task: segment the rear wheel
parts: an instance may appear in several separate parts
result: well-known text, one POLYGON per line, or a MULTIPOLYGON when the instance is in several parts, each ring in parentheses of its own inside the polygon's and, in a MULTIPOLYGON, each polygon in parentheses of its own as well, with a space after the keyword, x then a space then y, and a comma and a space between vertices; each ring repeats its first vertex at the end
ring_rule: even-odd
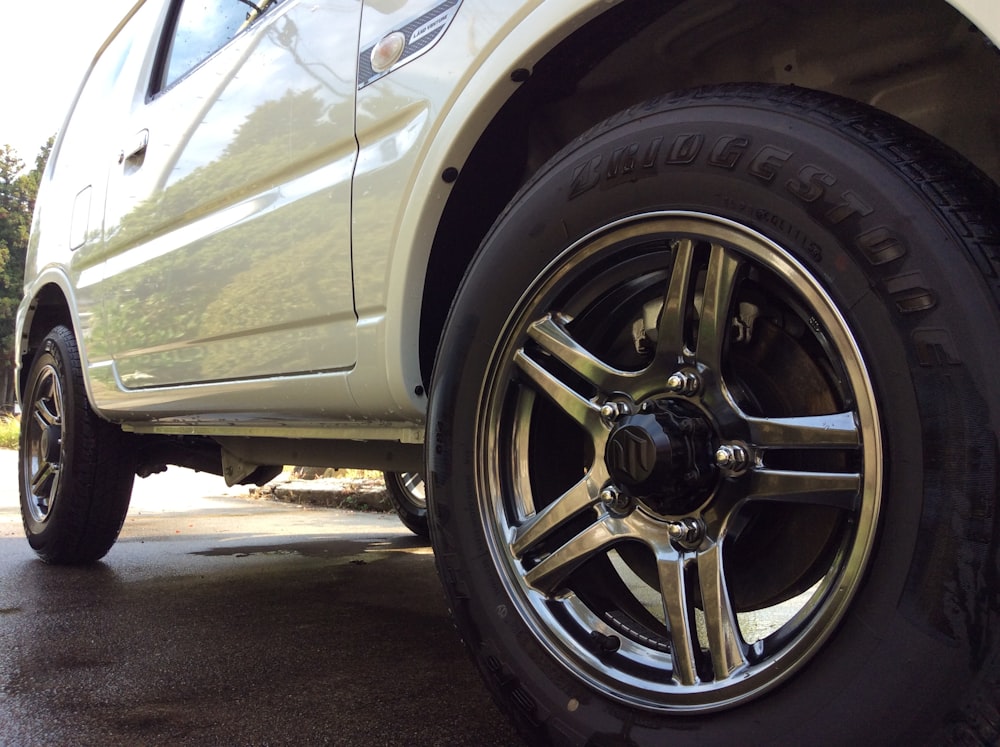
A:
POLYGON ((429 538, 429 533, 427 514, 427 504, 423 474, 418 472, 384 472, 383 475, 389 497, 402 523, 415 534, 424 538, 429 538))
POLYGON ((116 540, 127 512, 134 478, 134 457, 127 437, 120 429, 98 417, 91 408, 86 396, 75 338, 69 329, 58 325, 44 340, 28 374, 24 393, 20 445, 19 476, 22 519, 29 544, 46 562, 71 564, 95 561, 105 555, 116 540))
POLYGON ((493 229, 467 275, 449 321, 431 388, 429 473, 435 554, 459 627, 496 696, 531 740, 603 744, 827 744, 938 741, 938 728, 970 732, 995 677, 997 628, 987 623, 996 608, 995 435, 989 419, 1000 413, 988 361, 998 339, 997 299, 975 263, 994 227, 980 222, 997 195, 976 175, 955 186, 962 162, 893 119, 848 102, 812 92, 754 86, 705 90, 629 110, 555 158, 519 196, 493 229), (947 578, 963 578, 962 614, 950 614, 957 590, 947 578), (935 661, 934 684, 928 683, 926 662, 935 661))

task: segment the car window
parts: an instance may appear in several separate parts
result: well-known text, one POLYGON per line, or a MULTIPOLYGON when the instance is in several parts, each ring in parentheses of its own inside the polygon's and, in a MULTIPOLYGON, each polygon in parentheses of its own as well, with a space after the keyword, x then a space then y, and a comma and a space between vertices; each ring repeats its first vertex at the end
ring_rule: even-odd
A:
POLYGON ((171 32, 161 58, 161 75, 154 88, 153 94, 169 87, 206 59, 259 17, 267 8, 277 3, 270 0, 178 0, 171 32))

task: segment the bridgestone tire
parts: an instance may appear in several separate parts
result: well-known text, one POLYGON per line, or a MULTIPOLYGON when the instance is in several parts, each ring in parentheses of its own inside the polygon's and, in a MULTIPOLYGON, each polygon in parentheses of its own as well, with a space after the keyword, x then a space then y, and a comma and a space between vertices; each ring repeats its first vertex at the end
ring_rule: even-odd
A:
POLYGON ((999 742, 1000 516, 997 505, 998 387, 1000 207, 996 186, 943 145, 884 113, 833 96, 795 88, 743 85, 683 92, 634 107, 601 124, 559 153, 522 189, 485 239, 460 288, 436 359, 427 433, 430 524, 435 556, 457 627, 497 701, 531 743, 607 745, 994 745, 999 742))
POLYGON ((64 326, 57 326, 46 336, 31 366, 23 393, 19 465, 20 505, 25 532, 29 543, 41 559, 52 564, 79 564, 92 562, 102 558, 116 541, 128 509, 134 477, 134 454, 126 434, 94 413, 86 397, 77 345, 72 332, 64 326))

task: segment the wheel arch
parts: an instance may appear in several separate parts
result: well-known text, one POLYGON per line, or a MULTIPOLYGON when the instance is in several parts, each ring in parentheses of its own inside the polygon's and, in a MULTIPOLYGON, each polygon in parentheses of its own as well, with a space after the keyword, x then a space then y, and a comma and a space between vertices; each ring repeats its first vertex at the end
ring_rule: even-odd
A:
POLYGON ((19 338, 16 357, 17 373, 16 381, 18 402, 22 398, 31 362, 42 341, 51 329, 58 325, 64 325, 76 334, 79 329, 73 317, 66 284, 50 279, 39 286, 31 297, 31 303, 23 305, 24 320, 20 326, 21 333, 19 338))
MULTIPOLYGON (((673 90, 729 82, 781 83, 822 90, 873 105, 905 120, 953 147, 996 181, 1000 181, 1000 54, 989 37, 946 0, 926 0, 891 9, 871 0, 853 0, 835 5, 795 4, 777 0, 748 4, 691 0, 669 3, 625 0, 583 25, 567 20, 567 32, 528 69, 507 71, 519 86, 481 131, 460 170, 433 234, 420 300, 419 329, 420 376, 427 383, 451 302, 483 236, 519 188, 552 155, 598 121, 638 101, 673 90), (946 100, 949 106, 927 105, 946 100)), ((977 0, 958 1, 978 20, 995 20, 996 12, 977 0)), ((999 22, 988 29, 1000 35, 999 22)))

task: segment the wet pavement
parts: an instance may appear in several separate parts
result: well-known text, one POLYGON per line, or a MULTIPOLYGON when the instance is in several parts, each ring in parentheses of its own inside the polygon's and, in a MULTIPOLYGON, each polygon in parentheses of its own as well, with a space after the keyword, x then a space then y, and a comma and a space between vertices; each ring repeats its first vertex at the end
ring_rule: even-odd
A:
POLYGON ((429 547, 407 531, 394 516, 253 501, 242 490, 227 490, 221 478, 176 469, 138 482, 121 538, 102 563, 80 568, 51 567, 36 560, 23 536, 18 510, 15 453, 0 450, 0 745, 516 745, 520 742, 490 700, 449 621, 429 547))

